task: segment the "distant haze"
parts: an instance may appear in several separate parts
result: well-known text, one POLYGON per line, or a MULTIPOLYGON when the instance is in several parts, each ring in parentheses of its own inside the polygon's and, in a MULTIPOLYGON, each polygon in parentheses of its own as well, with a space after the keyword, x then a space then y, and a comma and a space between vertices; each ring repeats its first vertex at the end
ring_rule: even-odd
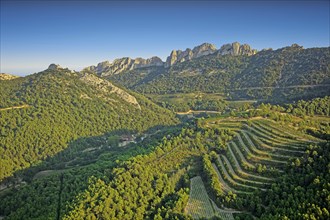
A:
POLYGON ((40 1, 1 1, 1 29, 0 33, 1 53, 0 72, 22 75, 26 75, 46 69, 50 63, 55 63, 68 68, 78 70, 105 60, 112 60, 122 57, 144 57, 159 56, 164 61, 173 49, 187 49, 206 42, 214 44, 219 48, 223 44, 236 41, 250 44, 252 48, 261 49, 270 47, 274 49, 296 43, 305 47, 324 47, 329 46, 329 1, 271 1, 267 2, 257 1, 246 2, 236 1, 232 2, 226 1, 215 2, 197 1, 168 2, 158 1, 154 2, 150 1, 139 2, 71 1, 44 2, 40 1))

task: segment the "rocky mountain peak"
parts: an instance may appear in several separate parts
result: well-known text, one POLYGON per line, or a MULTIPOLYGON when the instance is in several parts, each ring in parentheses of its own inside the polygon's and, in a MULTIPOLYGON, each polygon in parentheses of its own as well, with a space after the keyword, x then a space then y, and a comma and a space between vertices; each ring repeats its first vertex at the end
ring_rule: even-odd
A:
POLYGON ((167 59, 165 65, 165 67, 169 67, 177 63, 183 62, 186 61, 203 56, 204 56, 215 53, 217 51, 215 45, 207 43, 204 43, 200 45, 195 47, 191 50, 192 49, 188 48, 184 51, 178 50, 173 50, 170 55, 167 59))
POLYGON ((50 64, 48 68, 48 70, 53 70, 64 69, 58 64, 53 64, 55 63, 51 64, 50 64))
POLYGON ((215 45, 208 43, 204 43, 200 45, 193 48, 193 50, 192 50, 194 58, 196 58, 207 55, 212 54, 217 50, 215 46, 215 45))
POLYGON ((220 55, 226 55, 228 54, 236 56, 237 55, 254 55, 257 51, 253 49, 247 44, 242 44, 235 42, 231 44, 225 44, 218 51, 214 44, 206 43, 197 46, 192 49, 188 48, 184 51, 180 50, 172 50, 169 56, 167 58, 165 63, 160 58, 155 56, 148 59, 140 58, 132 59, 128 57, 117 59, 112 62, 106 61, 100 63, 96 66, 89 66, 84 69, 95 73, 101 76, 109 76, 121 73, 121 72, 141 68, 150 67, 154 67, 156 66, 168 68, 175 64, 187 61, 204 56, 216 53, 220 55))
POLYGON ((155 56, 148 59, 139 58, 133 59, 132 59, 128 57, 124 57, 119 59, 115 59, 113 62, 105 61, 100 63, 96 66, 90 66, 83 69, 89 71, 90 71, 102 76, 108 76, 118 74, 124 71, 130 70, 147 67, 158 66, 163 66, 164 64, 162 60, 158 57, 155 56))
POLYGON ((247 56, 253 55, 257 53, 257 50, 251 48, 250 45, 246 44, 241 45, 240 43, 236 42, 235 42, 231 44, 226 44, 221 47, 218 52, 219 55, 231 55, 235 56, 240 55, 249 55, 247 56))
POLYGON ((163 62, 159 57, 155 56, 148 59, 138 58, 136 58, 133 62, 132 69, 142 68, 146 67, 157 66, 163 66, 164 64, 163 62))

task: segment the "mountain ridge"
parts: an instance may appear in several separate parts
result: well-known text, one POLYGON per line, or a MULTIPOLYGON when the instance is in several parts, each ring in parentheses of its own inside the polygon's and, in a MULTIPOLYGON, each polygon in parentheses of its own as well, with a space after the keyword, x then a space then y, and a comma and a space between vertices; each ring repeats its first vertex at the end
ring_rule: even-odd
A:
MULTIPOLYGON (((243 98, 248 99, 266 99, 274 97, 301 99, 305 96, 311 98, 319 95, 323 96, 329 93, 329 88, 325 87, 319 87, 314 92, 312 88, 304 88, 305 85, 309 85, 330 84, 330 47, 318 48, 304 48, 296 44, 275 50, 269 49, 263 50, 253 55, 249 56, 241 54, 239 47, 236 46, 232 52, 239 55, 234 56, 230 54, 222 55, 218 52, 183 62, 179 62, 173 65, 169 68, 159 67, 147 68, 124 71, 120 74, 113 75, 106 77, 116 83, 133 90, 145 94, 155 94, 186 93, 198 91, 209 93, 217 92, 224 93, 230 98, 239 99, 243 98), (293 89, 296 85, 297 89, 293 89)), ((223 49, 225 54, 227 50, 223 49)))
POLYGON ((99 63, 95 66, 89 66, 83 69, 83 71, 90 71, 104 77, 118 74, 122 72, 137 69, 148 67, 160 67, 169 68, 175 64, 187 61, 205 56, 216 53, 220 55, 227 55, 229 54, 234 56, 241 55, 245 55, 249 56, 257 53, 257 49, 252 49, 250 45, 246 44, 242 44, 235 42, 231 44, 226 44, 222 45, 218 50, 214 44, 206 43, 196 46, 192 49, 188 48, 184 51, 180 50, 172 50, 172 51, 165 61, 156 56, 146 59, 140 57, 133 59, 129 57, 125 57, 116 59, 113 62, 105 61, 99 63))

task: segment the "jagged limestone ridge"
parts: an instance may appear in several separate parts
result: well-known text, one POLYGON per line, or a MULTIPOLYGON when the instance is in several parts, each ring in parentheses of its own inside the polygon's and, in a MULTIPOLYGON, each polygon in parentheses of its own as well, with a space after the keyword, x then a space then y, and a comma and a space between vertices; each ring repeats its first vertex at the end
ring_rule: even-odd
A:
POLYGON ((126 57, 116 59, 112 62, 107 61, 101 62, 96 66, 90 66, 85 68, 84 70, 90 71, 98 75, 103 76, 109 76, 118 74, 125 71, 142 68, 149 67, 163 67, 168 68, 175 64, 187 61, 211 54, 217 53, 221 55, 253 55, 257 53, 257 50, 253 49, 247 44, 240 45, 238 42, 233 42, 235 43, 223 45, 219 51, 213 44, 208 43, 204 43, 191 49, 189 48, 183 51, 179 50, 172 50, 171 54, 167 58, 165 63, 159 57, 155 56, 148 59, 139 58, 133 59, 126 57))

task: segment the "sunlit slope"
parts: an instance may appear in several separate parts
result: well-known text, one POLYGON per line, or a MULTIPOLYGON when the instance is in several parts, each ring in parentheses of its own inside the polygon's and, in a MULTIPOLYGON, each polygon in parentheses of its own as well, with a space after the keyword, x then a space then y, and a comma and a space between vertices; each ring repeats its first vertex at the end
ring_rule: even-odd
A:
MULTIPOLYGON (((310 145, 320 142, 321 140, 301 133, 291 128, 287 125, 282 125, 269 120, 256 117, 251 119, 233 118, 208 119, 202 122, 204 127, 213 129, 228 130, 234 132, 233 137, 229 142, 219 150, 213 151, 203 160, 204 166, 209 168, 203 170, 203 180, 209 187, 209 195, 224 207, 230 204, 230 198, 234 198, 238 197, 247 198, 252 195, 267 192, 279 176, 286 175, 285 170, 289 163, 294 163, 296 159, 304 155, 306 150, 308 150, 310 145)), ((206 196, 202 196, 203 193, 197 190, 201 184, 196 184, 196 179, 191 179, 191 192, 189 201, 186 208, 195 220, 202 217, 218 216, 216 211, 212 214, 210 207, 213 200, 209 198, 210 202, 206 202, 206 196)), ((237 213, 242 213, 252 215, 248 211, 244 211, 245 207, 240 207, 244 210, 231 210, 232 214, 237 213)), ((258 204, 265 207, 264 204, 258 204)), ((226 217, 221 218, 226 220, 226 217)))
POLYGON ((80 73, 60 68, 55 70, 50 69, 29 76, 0 82, 0 157, 1 169, 0 180, 12 175, 16 171, 30 166, 65 149, 69 142, 78 138, 99 135, 109 131, 124 129, 140 132, 154 126, 173 124, 177 122, 173 113, 154 104, 142 96, 118 87, 108 81, 88 73, 80 73))

